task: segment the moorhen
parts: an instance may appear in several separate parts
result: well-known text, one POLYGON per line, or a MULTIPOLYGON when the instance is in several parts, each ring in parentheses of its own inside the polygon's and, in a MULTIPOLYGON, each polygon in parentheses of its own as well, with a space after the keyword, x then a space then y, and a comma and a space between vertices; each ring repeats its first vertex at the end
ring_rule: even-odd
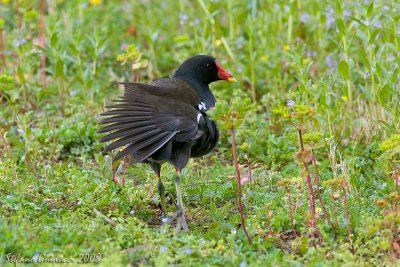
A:
POLYGON ((222 68, 218 61, 214 57, 203 55, 196 55, 183 62, 175 72, 172 78, 165 78, 156 80, 149 85, 145 84, 125 82, 121 83, 125 88, 124 96, 117 100, 115 104, 105 107, 109 110, 100 115, 108 116, 99 123, 108 125, 99 130, 100 133, 107 133, 100 142, 114 141, 105 148, 105 152, 123 147, 115 156, 114 161, 130 155, 136 163, 148 163, 157 175, 160 198, 164 218, 168 219, 166 210, 164 186, 160 176, 161 163, 170 162, 176 169, 175 183, 177 194, 177 211, 173 216, 176 220, 176 227, 177 231, 188 229, 185 217, 180 184, 180 172, 187 164, 190 157, 199 157, 207 154, 215 148, 218 142, 219 134, 217 123, 209 118, 206 111, 215 105, 216 100, 209 87, 210 83, 220 80, 235 82, 234 77, 222 68))

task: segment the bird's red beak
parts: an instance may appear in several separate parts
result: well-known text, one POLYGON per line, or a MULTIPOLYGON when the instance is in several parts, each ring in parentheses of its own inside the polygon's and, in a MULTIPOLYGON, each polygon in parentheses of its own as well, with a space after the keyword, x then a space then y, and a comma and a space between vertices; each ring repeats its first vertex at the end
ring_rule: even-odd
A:
POLYGON ((220 64, 216 59, 215 62, 215 63, 218 69, 218 75, 220 79, 229 81, 230 82, 236 82, 237 80, 231 74, 224 70, 220 64))

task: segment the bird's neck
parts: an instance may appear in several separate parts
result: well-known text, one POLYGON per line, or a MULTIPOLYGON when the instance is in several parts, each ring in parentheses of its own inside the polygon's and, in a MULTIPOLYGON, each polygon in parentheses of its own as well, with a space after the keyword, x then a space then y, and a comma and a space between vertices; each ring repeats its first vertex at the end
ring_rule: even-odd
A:
POLYGON ((215 105, 216 100, 209 87, 209 85, 196 80, 191 77, 176 74, 172 77, 181 79, 185 81, 191 85, 195 90, 201 99, 201 100, 206 106, 207 110, 215 105))

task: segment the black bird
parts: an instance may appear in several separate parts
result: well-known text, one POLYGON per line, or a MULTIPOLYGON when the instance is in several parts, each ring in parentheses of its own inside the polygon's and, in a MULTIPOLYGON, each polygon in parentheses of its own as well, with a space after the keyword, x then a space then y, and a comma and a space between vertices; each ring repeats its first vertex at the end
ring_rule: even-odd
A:
POLYGON ((124 96, 117 100, 115 104, 107 106, 108 110, 100 115, 108 116, 99 123, 108 125, 99 130, 99 133, 107 133, 100 141, 104 142, 114 140, 111 144, 106 147, 105 152, 123 147, 114 158, 114 161, 129 155, 133 157, 135 163, 149 163, 157 176, 163 216, 167 218, 164 189, 160 174, 161 164, 169 161, 176 169, 175 183, 177 194, 177 211, 173 217, 177 219, 177 231, 188 229, 184 213, 180 183, 180 172, 187 164, 190 157, 199 157, 207 154, 215 148, 218 142, 219 134, 217 123, 209 118, 206 111, 215 105, 216 100, 209 87, 210 83, 220 80, 236 81, 232 75, 225 71, 214 57, 203 55, 196 55, 183 62, 175 72, 172 78, 165 78, 156 80, 149 85, 137 83, 121 83, 125 88, 124 96))

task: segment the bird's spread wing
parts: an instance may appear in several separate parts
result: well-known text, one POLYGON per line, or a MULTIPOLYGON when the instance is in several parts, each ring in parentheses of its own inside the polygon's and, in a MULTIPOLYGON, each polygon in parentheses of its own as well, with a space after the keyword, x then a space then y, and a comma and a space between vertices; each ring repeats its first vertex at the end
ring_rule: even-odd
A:
POLYGON ((197 117, 197 111, 191 105, 174 98, 170 91, 157 86, 129 83, 125 83, 125 95, 113 105, 107 106, 109 110, 100 115, 108 117, 99 122, 107 125, 99 130, 100 133, 107 133, 100 141, 104 142, 109 141, 114 141, 104 149, 108 151, 116 149, 123 146, 127 146, 122 151, 118 152, 114 159, 116 160, 128 155, 132 154, 136 162, 140 162, 149 157, 166 144, 171 141, 186 142, 194 138, 198 130, 197 117))

